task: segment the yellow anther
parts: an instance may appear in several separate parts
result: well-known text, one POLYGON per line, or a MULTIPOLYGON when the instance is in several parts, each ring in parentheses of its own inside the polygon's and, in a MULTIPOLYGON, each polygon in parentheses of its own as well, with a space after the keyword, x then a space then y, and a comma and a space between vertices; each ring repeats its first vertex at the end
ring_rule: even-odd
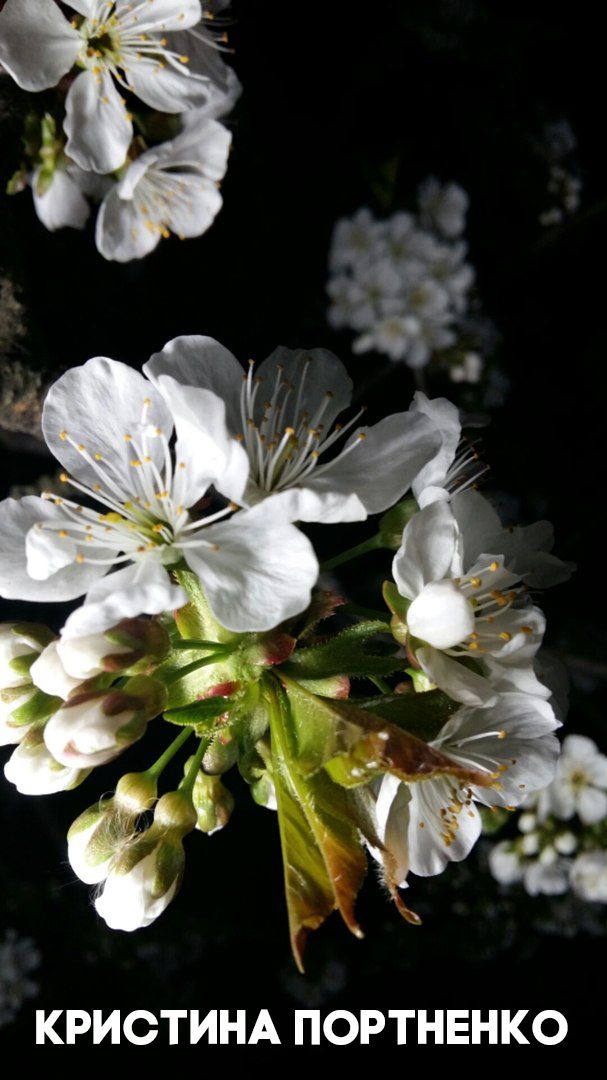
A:
POLYGON ((100 516, 100 520, 103 520, 109 523, 120 523, 124 521, 124 519, 118 512, 112 511, 100 516))
POLYGON ((69 534, 68 533, 67 531, 62 529, 63 530, 60 530, 58 534, 60 538, 67 538, 69 534))
POLYGON ((68 432, 64 430, 60 432, 59 436, 62 441, 65 441, 68 437, 68 432))
POLYGON ((471 585, 475 588, 480 588, 482 584, 482 580, 481 578, 477 576, 470 579, 470 581, 471 585))
POLYGON ((131 434, 127 433, 124 436, 124 440, 127 441, 131 441, 132 439, 132 438, 131 434))
POLYGON ((69 481, 69 476, 64 472, 63 471, 60 475, 60 481, 63 483, 68 483, 69 481))
POLYGON ((140 467, 142 463, 139 459, 131 459, 129 463, 131 467, 140 467))
POLYGON ((78 553, 76 556, 76 560, 75 561, 81 565, 84 561, 84 557, 82 554, 78 553))
POLYGON ((520 628, 523 633, 528 634, 532 634, 533 632, 533 628, 529 626, 525 625, 520 628))
POLYGON ((505 739, 507 736, 507 732, 503 729, 498 732, 498 738, 501 739, 505 739))
POLYGON ((155 533, 160 533, 163 531, 164 527, 165 526, 161 523, 157 523, 152 527, 152 531, 155 533))
POLYGON ((507 642, 511 640, 512 636, 508 631, 504 631, 500 632, 499 637, 503 640, 507 642))
POLYGON ((497 561, 493 561, 489 566, 489 570, 493 572, 497 571, 499 568, 499 564, 497 561))

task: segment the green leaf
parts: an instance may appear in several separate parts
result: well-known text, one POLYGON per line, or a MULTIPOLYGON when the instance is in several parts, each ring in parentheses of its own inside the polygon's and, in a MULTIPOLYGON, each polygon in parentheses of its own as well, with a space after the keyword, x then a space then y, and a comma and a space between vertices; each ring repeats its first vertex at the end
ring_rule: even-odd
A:
POLYGON ((354 912, 354 904, 366 872, 366 857, 349 811, 347 794, 322 773, 314 777, 303 777, 295 763, 291 712, 285 695, 269 694, 270 724, 275 784, 291 942, 294 956, 299 969, 303 971, 302 956, 308 933, 321 925, 332 911, 338 909, 348 928, 358 937, 363 937, 354 912))
POLYGON ((402 667, 402 661, 396 657, 396 646, 392 640, 385 641, 386 624, 375 620, 367 620, 355 624, 324 642, 296 650, 281 669, 296 678, 319 679, 342 675, 353 676, 388 675, 402 667), (377 634, 384 634, 384 640, 377 640, 377 634))
POLYGON ((180 708, 170 709, 164 712, 164 718, 171 723, 182 726, 190 726, 195 727, 197 735, 205 735, 215 727, 214 721, 228 710, 232 703, 230 697, 214 696, 192 703, 180 708))
POLYGON ((491 775, 461 766, 427 743, 373 712, 350 702, 316 697, 295 681, 282 677, 290 704, 295 742, 294 753, 298 768, 303 775, 312 775, 324 766, 336 782, 348 787, 367 783, 382 772, 389 772, 407 782, 428 779, 442 775, 451 775, 464 782, 486 786, 494 780, 491 775))
POLYGON ((459 703, 455 702, 440 690, 433 690, 422 693, 411 692, 400 694, 389 694, 356 700, 356 705, 394 724, 412 734, 426 741, 434 740, 451 715, 461 707, 459 703))

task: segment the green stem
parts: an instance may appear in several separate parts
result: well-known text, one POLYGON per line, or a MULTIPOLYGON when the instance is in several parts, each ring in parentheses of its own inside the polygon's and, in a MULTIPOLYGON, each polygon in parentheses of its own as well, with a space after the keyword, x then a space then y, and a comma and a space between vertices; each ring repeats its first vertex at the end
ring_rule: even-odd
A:
POLYGON ((359 556, 371 551, 384 547, 380 534, 378 533, 367 540, 324 562, 320 567, 320 572, 325 572, 333 569, 359 556))
MULTIPOLYGON (((167 686, 207 665, 217 663, 218 659, 217 654, 212 655, 195 661, 166 676, 163 681, 167 686)), ((222 653, 221 658, 225 655, 230 655, 222 653)))
POLYGON ((209 738, 202 738, 187 773, 177 789, 187 797, 191 798, 196 779, 205 753, 209 743, 209 738))
POLYGON ((216 652, 231 652, 232 648, 228 645, 213 641, 190 639, 185 639, 172 642, 172 648, 179 650, 204 650, 216 652))
POLYGON ((188 727, 183 730, 173 741, 165 751, 151 767, 147 770, 147 774, 155 780, 159 780, 158 779, 166 767, 181 747, 192 734, 193 729, 188 727))
POLYGON ((373 676, 369 676, 369 680, 384 694, 392 694, 392 689, 388 683, 384 680, 379 677, 373 676))

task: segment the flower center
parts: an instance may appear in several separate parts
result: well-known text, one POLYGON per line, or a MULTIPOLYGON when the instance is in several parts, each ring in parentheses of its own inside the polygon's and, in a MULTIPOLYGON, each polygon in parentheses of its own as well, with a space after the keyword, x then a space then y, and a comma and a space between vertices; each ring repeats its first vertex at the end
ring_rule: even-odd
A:
POLYGON ((62 472, 61 480, 103 507, 104 512, 49 493, 42 494, 61 509, 63 519, 38 522, 30 547, 33 577, 45 576, 71 561, 109 566, 136 560, 154 551, 166 565, 178 561, 182 550, 194 545, 216 546, 201 538, 198 532, 209 524, 222 518, 235 508, 232 504, 214 514, 192 521, 184 505, 186 486, 186 464, 179 460, 174 461, 169 438, 163 430, 149 422, 150 398, 143 401, 141 419, 134 432, 124 432, 123 439, 129 445, 128 476, 124 469, 124 452, 118 452, 114 461, 76 441, 67 430, 59 435, 74 448, 96 475, 97 481, 91 484, 83 483, 62 472), (161 454, 152 454, 152 442, 160 444, 161 454))
MULTIPOLYGON (((285 378, 283 365, 277 365, 278 374, 271 397, 261 405, 258 401, 264 382, 264 377, 253 377, 254 361, 250 361, 248 374, 243 377, 240 406, 242 431, 235 436, 244 445, 249 457, 252 476, 259 487, 265 491, 280 490, 299 484, 313 472, 318 477, 330 464, 318 465, 319 458, 344 436, 364 412, 364 407, 345 424, 326 425, 322 419, 334 395, 330 389, 325 392, 314 414, 303 408, 304 390, 312 358, 308 358, 305 363, 298 387, 285 378)), ((337 458, 342 459, 366 437, 362 431, 354 441, 342 449, 337 458)))
POLYGON ((474 631, 474 611, 470 602, 454 582, 447 580, 431 583, 425 586, 411 604, 407 614, 407 623, 410 633, 415 637, 438 649, 450 648, 461 642, 474 631))

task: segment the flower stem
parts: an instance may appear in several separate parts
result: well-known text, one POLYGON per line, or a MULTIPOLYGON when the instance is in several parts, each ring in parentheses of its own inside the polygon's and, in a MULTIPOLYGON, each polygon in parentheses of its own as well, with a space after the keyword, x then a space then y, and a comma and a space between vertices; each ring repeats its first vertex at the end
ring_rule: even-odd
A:
POLYGON ((330 559, 323 563, 320 567, 321 572, 329 571, 365 553, 384 547, 380 534, 378 534, 330 559))
POLYGON ((209 743, 209 738, 203 738, 200 742, 197 750, 193 758, 187 774, 180 784, 178 790, 187 797, 191 798, 196 779, 205 753, 209 743))
POLYGON ((392 689, 388 683, 384 680, 379 677, 375 676, 369 676, 369 680, 380 690, 382 694, 392 694, 392 689))
POLYGON ((173 642, 172 647, 178 650, 206 650, 216 652, 232 652, 231 646, 218 642, 204 640, 188 639, 184 639, 173 642))
POLYGON ((153 765, 147 770, 147 774, 155 780, 158 779, 166 767, 181 747, 192 734, 193 728, 187 726, 173 741, 153 765))
MULTIPOLYGON (((177 671, 166 676, 163 680, 165 685, 169 685, 207 665, 217 663, 218 661, 218 653, 213 653, 212 655, 196 660, 189 664, 185 665, 177 671)), ((219 654, 219 658, 222 658, 234 650, 228 650, 227 652, 219 654)))

